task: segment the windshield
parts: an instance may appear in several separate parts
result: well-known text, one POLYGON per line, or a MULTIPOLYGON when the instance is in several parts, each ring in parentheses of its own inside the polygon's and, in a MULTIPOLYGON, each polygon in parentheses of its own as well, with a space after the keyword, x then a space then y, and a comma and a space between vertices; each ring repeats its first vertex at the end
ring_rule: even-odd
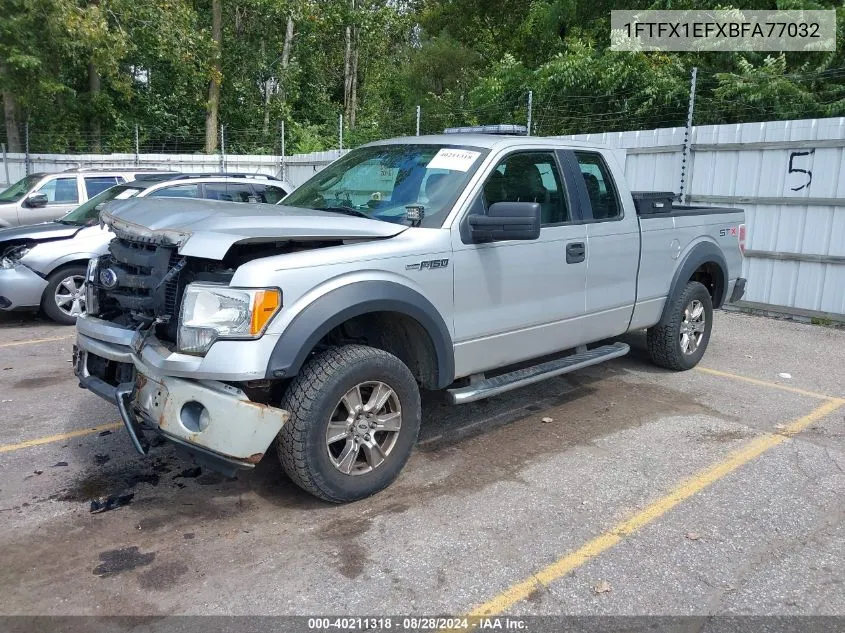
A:
POLYGON ((43 174, 33 174, 23 178, 0 193, 0 202, 18 202, 43 176, 43 174))
POLYGON ((72 224, 82 226, 96 224, 99 220, 99 213, 103 203, 116 199, 125 199, 133 197, 144 189, 130 185, 116 185, 104 191, 90 199, 67 214, 57 221, 66 224, 72 224))
POLYGON ((301 208, 333 210, 396 223, 405 223, 406 206, 422 206, 424 214, 421 227, 436 227, 440 226, 486 150, 480 148, 446 145, 398 144, 364 147, 352 151, 313 177, 284 199, 281 204, 301 208))

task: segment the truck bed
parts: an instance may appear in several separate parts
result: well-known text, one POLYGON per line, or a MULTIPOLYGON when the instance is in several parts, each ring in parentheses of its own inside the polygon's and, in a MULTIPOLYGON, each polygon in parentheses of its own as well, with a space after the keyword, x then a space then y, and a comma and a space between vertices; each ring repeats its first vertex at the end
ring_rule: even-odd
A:
POLYGON ((743 213, 742 209, 733 208, 690 205, 683 205, 673 202, 676 195, 672 192, 631 192, 636 207, 638 216, 645 219, 649 218, 687 216, 718 214, 743 213))

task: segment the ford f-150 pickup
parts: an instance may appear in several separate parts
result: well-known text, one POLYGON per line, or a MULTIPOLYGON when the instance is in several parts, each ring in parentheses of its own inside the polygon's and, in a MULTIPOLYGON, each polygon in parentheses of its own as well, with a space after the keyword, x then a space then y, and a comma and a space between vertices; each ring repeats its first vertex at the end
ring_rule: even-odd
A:
POLYGON ((745 280, 740 277, 745 230, 742 210, 674 205, 671 193, 630 193, 615 151, 560 139, 479 134, 446 134, 386 140, 359 147, 314 176, 276 206, 256 205, 247 212, 222 201, 133 199, 109 204, 100 219, 116 234, 107 254, 91 261, 86 275, 88 314, 78 320, 74 366, 81 385, 117 405, 131 440, 141 454, 150 450, 144 434, 154 431, 225 473, 252 467, 274 447, 289 478, 325 501, 342 502, 363 498, 388 486, 403 468, 415 444, 421 420, 420 389, 445 390, 454 404, 470 402, 624 355, 629 345, 609 340, 645 328, 651 360, 665 368, 684 371, 699 363, 711 335, 713 309, 743 296, 745 280))

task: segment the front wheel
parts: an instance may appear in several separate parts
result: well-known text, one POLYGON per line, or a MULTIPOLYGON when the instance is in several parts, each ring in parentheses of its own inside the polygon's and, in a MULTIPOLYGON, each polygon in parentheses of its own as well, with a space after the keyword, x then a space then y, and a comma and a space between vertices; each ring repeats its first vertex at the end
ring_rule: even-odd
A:
POLYGON ((699 282, 691 281, 685 287, 678 297, 674 299, 669 307, 669 317, 666 323, 649 329, 647 333, 647 346, 652 362, 666 368, 676 370, 688 370, 698 364, 706 349, 711 334, 713 315, 712 300, 706 287, 699 282))
POLYGON ((289 385, 280 405, 292 415, 277 438, 277 451, 285 472, 300 487, 320 498, 334 503, 349 502, 367 497, 385 488, 396 478, 409 457, 418 435, 421 417, 420 395, 415 379, 408 368, 396 357, 382 350, 360 345, 348 345, 324 350, 311 359, 289 385))
POLYGON ((70 325, 75 324, 78 317, 84 315, 86 310, 84 282, 87 269, 83 266, 74 265, 62 268, 51 274, 48 278, 48 283, 43 295, 41 304, 43 312, 51 319, 61 324, 70 325))

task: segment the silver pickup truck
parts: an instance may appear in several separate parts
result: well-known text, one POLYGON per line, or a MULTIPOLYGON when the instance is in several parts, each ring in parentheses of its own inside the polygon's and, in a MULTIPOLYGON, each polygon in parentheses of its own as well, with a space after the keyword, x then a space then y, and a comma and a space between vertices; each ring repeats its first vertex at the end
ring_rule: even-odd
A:
POLYGON ((151 430, 191 451, 200 460, 226 473, 255 465, 273 445, 291 480, 314 495, 332 502, 354 501, 379 491, 395 479, 409 457, 421 423, 420 389, 445 389, 454 404, 470 402, 627 354, 627 344, 601 342, 644 328, 654 363, 678 371, 697 365, 711 336, 713 309, 742 296, 746 281, 740 277, 744 230, 742 210, 673 206, 671 194, 631 194, 614 151, 557 139, 475 134, 445 135, 390 139, 358 148, 320 172, 276 206, 254 205, 247 214, 228 203, 192 200, 153 203, 141 198, 110 204, 100 218, 115 234, 107 255, 91 261, 87 273, 87 315, 79 319, 74 368, 82 386, 116 404, 137 451, 149 451, 143 432, 151 430))

